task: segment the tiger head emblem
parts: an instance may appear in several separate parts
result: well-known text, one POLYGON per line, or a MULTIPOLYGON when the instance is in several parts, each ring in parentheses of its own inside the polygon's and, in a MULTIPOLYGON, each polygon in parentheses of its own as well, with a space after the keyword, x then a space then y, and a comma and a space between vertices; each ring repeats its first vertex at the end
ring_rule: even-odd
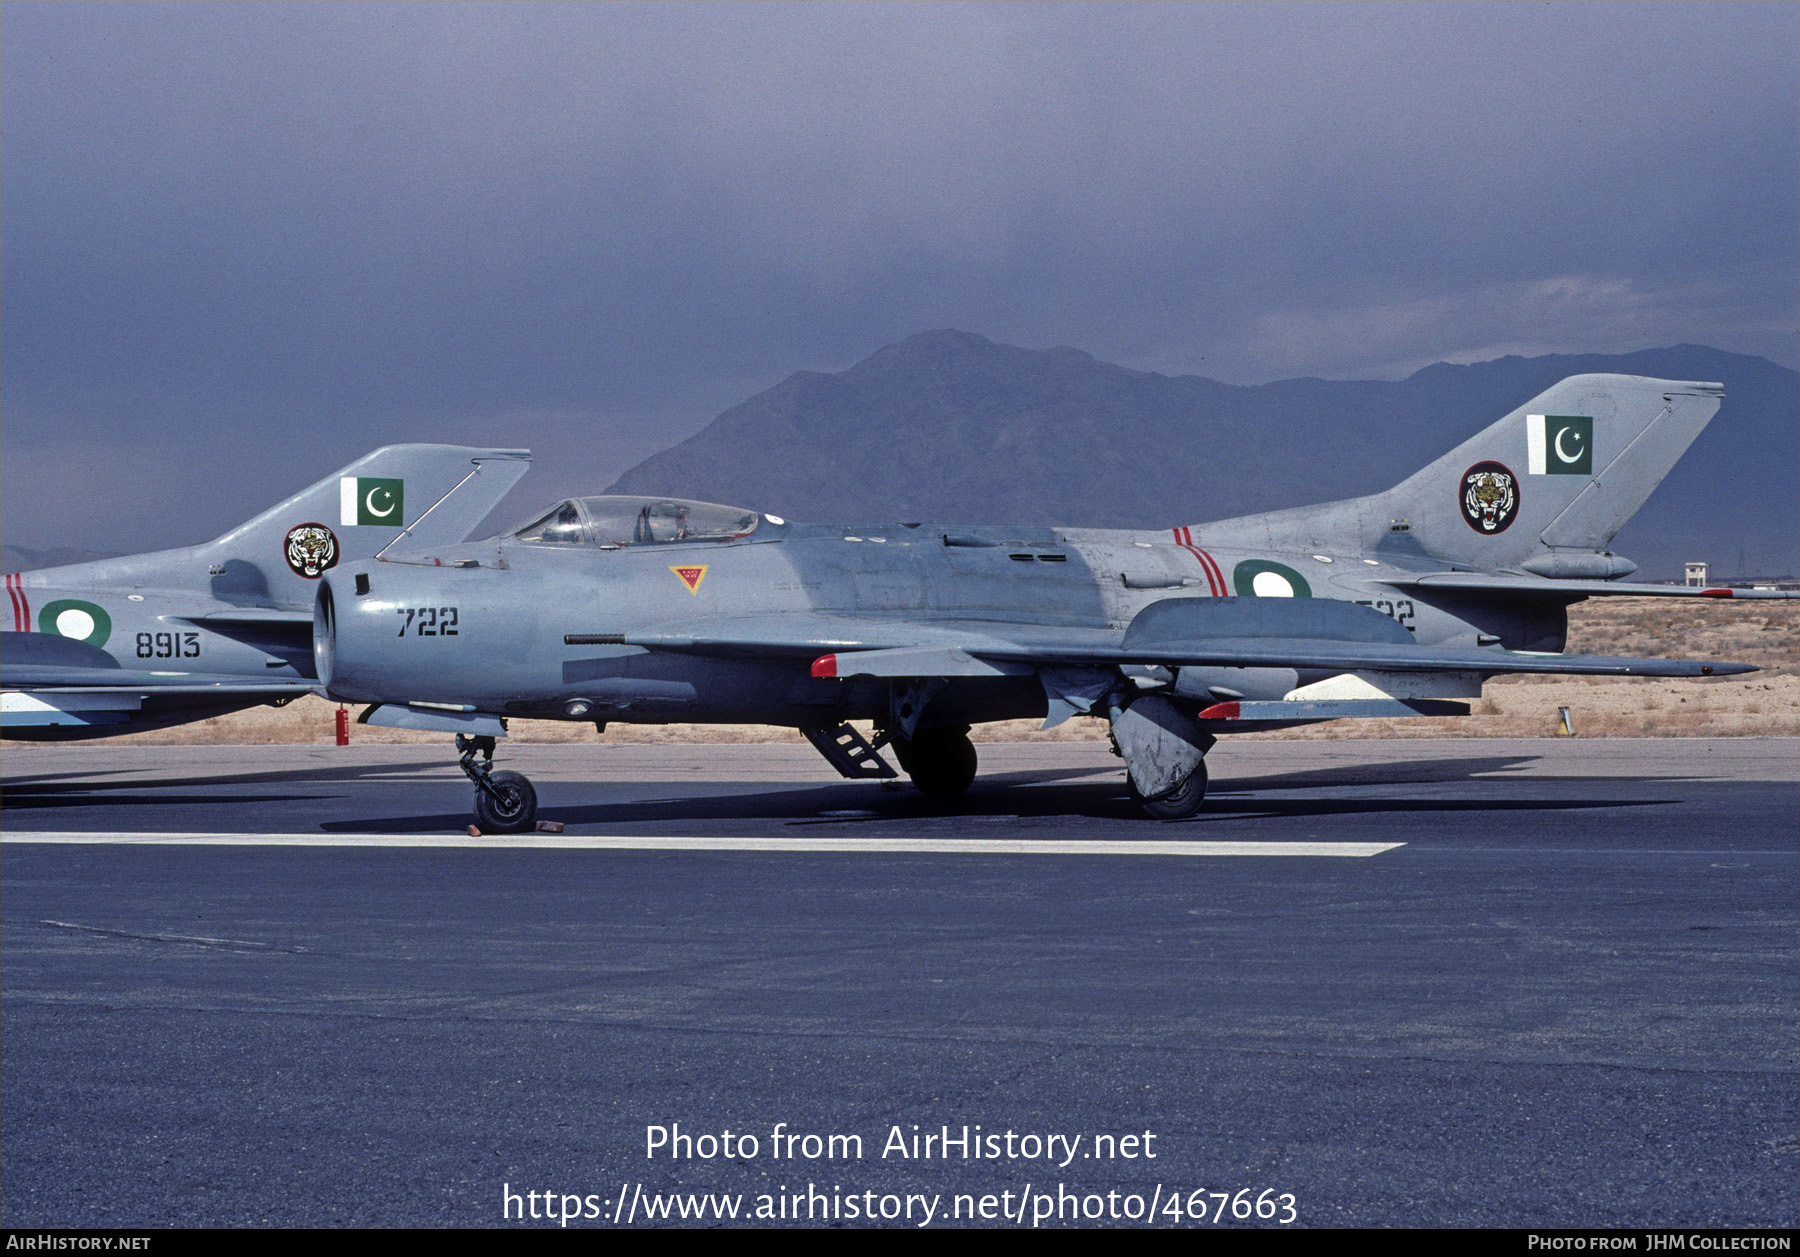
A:
POLYGON ((296 526, 287 533, 285 541, 285 557, 289 567, 298 575, 307 579, 316 579, 338 562, 339 549, 336 537, 328 527, 319 523, 313 522, 296 526))
POLYGON ((1498 534, 1506 529, 1516 515, 1519 502, 1518 481, 1510 469, 1497 462, 1485 461, 1472 466, 1465 474, 1461 483, 1461 509, 1466 521, 1478 532, 1487 535, 1498 534))

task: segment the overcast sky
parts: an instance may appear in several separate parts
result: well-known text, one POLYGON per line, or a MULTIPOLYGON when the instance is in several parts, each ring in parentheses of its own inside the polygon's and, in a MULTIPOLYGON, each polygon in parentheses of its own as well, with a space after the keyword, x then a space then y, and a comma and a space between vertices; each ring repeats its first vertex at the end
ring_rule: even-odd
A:
POLYGON ((4 538, 15 545, 137 549, 202 540, 379 443, 432 439, 533 446, 532 499, 588 491, 796 369, 839 370, 904 335, 949 326, 1032 348, 1068 344, 1129 366, 1251 383, 1296 375, 1396 378, 1424 364, 1518 353, 1620 351, 1693 341, 1795 364, 1800 160, 1800 7, 1790 3, 1644 5, 209 4, 6 4, 0 11, 4 538))

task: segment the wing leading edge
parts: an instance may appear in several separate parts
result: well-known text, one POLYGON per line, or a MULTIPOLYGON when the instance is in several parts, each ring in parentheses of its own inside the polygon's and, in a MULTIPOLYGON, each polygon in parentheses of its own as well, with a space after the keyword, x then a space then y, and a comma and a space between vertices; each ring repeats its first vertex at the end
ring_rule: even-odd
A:
POLYGON ((1407 579, 1389 581, 1393 585, 1427 589, 1453 590, 1525 597, 1541 595, 1599 597, 1639 597, 1783 600, 1800 599, 1800 592, 1789 590, 1658 585, 1589 579, 1552 579, 1518 575, 1450 571, 1424 574, 1407 579))
POLYGON ((1388 616, 1353 603, 1318 599, 1199 598, 1166 600, 1147 607, 1123 632, 1104 627, 1058 626, 962 619, 897 620, 808 614, 718 619, 623 634, 621 644, 702 654, 812 657, 816 676, 934 677, 1019 674, 1039 667, 1133 665, 1293 668, 1336 671, 1461 672, 1491 676, 1519 673, 1688 678, 1756 672, 1754 665, 1727 662, 1534 653, 1487 648, 1421 646, 1388 616))

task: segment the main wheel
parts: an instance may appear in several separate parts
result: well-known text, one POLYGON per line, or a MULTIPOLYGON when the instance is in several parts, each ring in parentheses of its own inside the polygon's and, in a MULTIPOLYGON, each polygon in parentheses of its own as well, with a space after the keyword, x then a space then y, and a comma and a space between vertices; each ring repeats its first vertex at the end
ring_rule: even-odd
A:
POLYGON ((524 775, 509 770, 491 773, 491 781, 499 796, 498 800, 477 787, 474 803, 474 811, 480 830, 490 834, 525 832, 533 827, 537 805, 536 790, 524 775))
POLYGON ((1135 784, 1128 779, 1132 799, 1147 815, 1155 819, 1174 820, 1190 818, 1200 811, 1208 786, 1208 773, 1203 759, 1188 778, 1174 789, 1154 798, 1146 798, 1140 794, 1135 784))
POLYGON ((935 797, 953 797, 966 791, 973 781, 977 771, 977 753, 965 730, 942 728, 920 730, 911 741, 904 763, 916 787, 924 794, 935 797))

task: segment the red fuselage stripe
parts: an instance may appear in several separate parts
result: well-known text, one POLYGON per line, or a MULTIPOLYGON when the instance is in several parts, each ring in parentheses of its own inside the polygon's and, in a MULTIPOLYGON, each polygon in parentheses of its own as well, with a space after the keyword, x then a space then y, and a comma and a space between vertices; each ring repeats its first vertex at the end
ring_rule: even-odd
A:
POLYGON ((16 631, 27 632, 30 628, 29 602, 23 589, 21 574, 7 574, 6 583, 12 602, 16 631))
POLYGON ((1208 565, 1217 583, 1219 596, 1224 596, 1230 592, 1218 563, 1209 552, 1197 547, 1196 548, 1208 565))
POLYGON ((1181 530, 1181 540, 1183 547, 1191 553, 1200 564, 1208 582, 1209 592, 1216 597, 1220 592, 1211 567, 1197 547, 1192 543, 1190 530, 1184 526, 1181 530))
POLYGON ((1210 553, 1195 545, 1192 541, 1190 529, 1184 527, 1183 531, 1189 546, 1202 561, 1208 572, 1209 581, 1215 596, 1224 596, 1228 591, 1221 571, 1210 553))
POLYGON ((1223 580, 1216 565, 1207 554, 1192 543, 1190 530, 1186 526, 1172 529, 1175 543, 1192 554, 1200 565, 1205 576, 1212 596, 1223 596, 1223 580))

